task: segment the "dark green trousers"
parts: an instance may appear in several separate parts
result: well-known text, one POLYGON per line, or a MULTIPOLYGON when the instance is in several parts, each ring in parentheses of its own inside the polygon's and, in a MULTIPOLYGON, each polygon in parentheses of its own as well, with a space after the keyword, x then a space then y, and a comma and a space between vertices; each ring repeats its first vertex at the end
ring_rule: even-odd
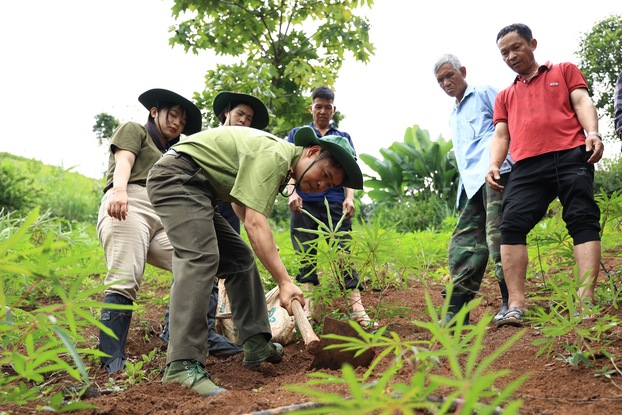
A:
POLYGON ((150 200, 163 225, 174 250, 172 265, 174 281, 170 296, 170 340, 167 353, 167 362, 191 359, 204 363, 208 353, 208 325, 207 316, 210 295, 216 276, 225 277, 225 285, 231 304, 233 321, 239 331, 241 343, 255 334, 263 334, 270 340, 271 332, 264 292, 253 251, 214 208, 216 201, 210 184, 201 169, 178 157, 165 155, 153 167, 147 180, 147 189, 150 200))

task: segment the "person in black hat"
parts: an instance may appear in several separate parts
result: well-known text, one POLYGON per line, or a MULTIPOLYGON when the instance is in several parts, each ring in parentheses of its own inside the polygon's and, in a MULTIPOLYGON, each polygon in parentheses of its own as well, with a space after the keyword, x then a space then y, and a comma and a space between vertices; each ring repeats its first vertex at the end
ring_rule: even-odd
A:
MULTIPOLYGON (((172 270, 172 247, 159 219, 147 197, 146 186, 147 174, 153 165, 170 146, 180 141, 180 136, 193 134, 201 131, 202 121, 201 112, 193 103, 177 93, 164 89, 151 89, 139 95, 138 100, 149 112, 147 123, 143 125, 135 122, 127 122, 116 129, 110 141, 110 152, 106 184, 98 215, 97 226, 98 237, 103 247, 108 271, 104 281, 107 286, 103 303, 110 304, 132 305, 136 298, 146 263, 168 271, 172 270)), ((99 349, 107 355, 101 358, 102 367, 110 373, 125 369, 125 345, 133 311, 102 308, 101 313, 101 323, 107 330, 100 330, 99 349)))
MULTIPOLYGON (((226 91, 222 91, 214 98, 213 105, 213 111, 222 125, 223 126, 243 126, 250 127, 262 130, 266 128, 269 123, 269 116, 267 108, 261 100, 251 95, 226 91)), ((240 233, 240 221, 229 202, 219 202, 217 207, 221 214, 238 233, 240 233)))
MULTIPOLYGON (((261 100, 251 95, 222 90, 213 100, 213 111, 223 126, 244 126, 263 130, 269 125, 269 114, 267 108, 261 100)), ((218 285, 214 283, 208 316, 208 324, 210 328, 210 353, 215 354, 229 355, 243 351, 241 347, 215 332, 215 318, 218 295, 218 285)), ((217 207, 220 213, 239 235, 241 228, 240 220, 229 202, 218 202, 217 207)))
POLYGON ((303 127, 296 133, 293 144, 266 132, 248 127, 233 126, 206 130, 182 140, 157 161, 149 173, 147 183, 148 196, 166 231, 175 252, 173 264, 174 283, 170 295, 170 325, 171 337, 167 351, 167 363, 162 383, 178 383, 190 387, 203 396, 211 396, 227 391, 213 383, 203 366, 209 350, 206 314, 209 304, 203 299, 212 289, 215 277, 223 276, 231 305, 232 317, 238 331, 244 352, 243 365, 252 366, 267 362, 278 363, 284 353, 282 345, 270 342, 272 337, 264 291, 256 261, 257 256, 278 285, 280 304, 292 314, 292 300, 305 304, 304 294, 293 281, 278 254, 268 219, 278 193, 286 193, 289 177, 296 179, 297 188, 310 193, 322 192, 329 187, 341 185, 360 189, 363 185, 362 173, 355 159, 354 151, 346 138, 338 136, 317 137, 312 127, 303 127), (251 247, 231 227, 215 208, 218 201, 234 202, 238 207, 251 247))
POLYGON ((227 91, 222 91, 214 98, 213 105, 213 112, 223 126, 231 126, 235 125, 242 126, 248 126, 262 130, 268 126, 269 122, 269 114, 267 108, 261 100, 251 95, 227 91))

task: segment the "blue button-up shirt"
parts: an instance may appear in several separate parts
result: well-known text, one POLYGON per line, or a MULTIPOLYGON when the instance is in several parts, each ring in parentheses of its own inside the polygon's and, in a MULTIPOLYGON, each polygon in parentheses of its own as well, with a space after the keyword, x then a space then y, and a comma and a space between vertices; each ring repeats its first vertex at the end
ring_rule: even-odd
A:
MULTIPOLYGON (((489 86, 467 86, 464 96, 459 104, 455 104, 449 121, 453 136, 452 141, 460 175, 458 201, 463 188, 470 200, 485 183, 485 175, 489 171, 490 159, 490 144, 494 131, 493 116, 495 97, 499 91, 489 86)), ((511 171, 511 159, 509 153, 501 168, 501 174, 511 171)))
MULTIPOLYGON (((323 202, 325 197, 329 203, 342 203, 345 199, 345 189, 341 186, 337 186, 335 187, 329 188, 323 192, 315 194, 307 193, 297 190, 298 195, 302 198, 303 202, 323 202)), ((355 149, 351 138, 348 133, 335 129, 331 124, 330 128, 325 135, 335 135, 347 138, 353 149, 355 149)), ((293 144, 294 133, 301 127, 296 127, 292 129, 287 137, 287 141, 292 142, 293 144)), ((323 137, 320 131, 314 128, 312 121, 309 125, 313 128, 318 138, 323 137)))

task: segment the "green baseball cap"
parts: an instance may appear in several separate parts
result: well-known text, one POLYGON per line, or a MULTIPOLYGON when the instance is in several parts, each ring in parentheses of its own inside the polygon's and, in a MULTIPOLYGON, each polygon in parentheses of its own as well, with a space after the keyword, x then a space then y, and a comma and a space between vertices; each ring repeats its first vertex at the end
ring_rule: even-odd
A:
POLYGON ((190 135, 201 131, 202 123, 202 116, 200 111, 196 105, 189 100, 178 94, 166 89, 156 88, 143 92, 138 98, 139 102, 148 110, 154 107, 158 108, 158 102, 167 102, 177 104, 181 106, 185 109, 187 118, 185 127, 182 133, 186 135, 190 135))
POLYGON ((361 170, 356 161, 355 153, 347 138, 335 135, 330 135, 322 137, 317 137, 314 129, 309 126, 304 126, 297 130, 294 136, 294 144, 298 146, 307 147, 318 145, 333 155, 342 166, 346 174, 344 181, 341 185, 353 189, 363 189, 363 179, 361 170))

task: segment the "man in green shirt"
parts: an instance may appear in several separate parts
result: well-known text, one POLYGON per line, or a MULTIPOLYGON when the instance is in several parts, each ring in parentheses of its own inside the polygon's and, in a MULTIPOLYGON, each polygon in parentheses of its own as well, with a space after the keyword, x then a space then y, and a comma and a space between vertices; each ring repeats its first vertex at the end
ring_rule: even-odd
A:
POLYGON ((226 391, 213 383, 202 365, 208 353, 207 306, 204 295, 211 292, 215 275, 225 275, 225 285, 231 304, 233 320, 239 332, 244 351, 243 365, 256 365, 266 361, 275 363, 281 360, 283 346, 270 342, 271 332, 263 288, 255 259, 256 255, 279 286, 281 304, 292 315, 291 302, 296 299, 304 306, 304 294, 293 282, 279 256, 268 221, 277 194, 286 190, 289 179, 294 177, 297 189, 310 193, 319 193, 330 187, 341 185, 356 189, 362 189, 363 179, 351 146, 344 137, 330 136, 318 138, 311 127, 303 127, 295 134, 294 145, 267 132, 247 127, 232 126, 203 131, 188 137, 176 145, 157 162, 149 173, 147 184, 148 195, 174 248, 173 267, 174 282, 170 297, 170 340, 167 352, 167 363, 163 383, 177 382, 192 388, 204 396, 211 396, 226 391), (233 230, 214 207, 220 201, 233 202, 236 212, 243 222, 251 247, 233 230))

